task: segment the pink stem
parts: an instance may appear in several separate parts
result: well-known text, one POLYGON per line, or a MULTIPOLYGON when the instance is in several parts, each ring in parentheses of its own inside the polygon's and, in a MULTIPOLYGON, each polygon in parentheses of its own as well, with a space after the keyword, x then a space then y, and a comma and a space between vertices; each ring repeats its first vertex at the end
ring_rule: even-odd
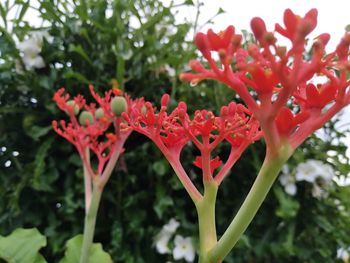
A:
POLYGON ((152 139, 156 144, 161 151, 169 162, 179 179, 190 196, 193 201, 195 203, 203 198, 202 194, 201 194, 190 179, 179 160, 179 154, 176 156, 168 150, 162 142, 158 140, 154 139, 152 139))
POLYGON ((86 157, 85 156, 87 164, 83 161, 84 178, 85 194, 85 208, 86 214, 88 213, 90 206, 91 202, 92 184, 92 178, 93 174, 90 173, 88 167, 89 165, 90 167, 90 159, 89 148, 87 148, 85 153, 86 157))
POLYGON ((225 178, 229 171, 240 157, 244 151, 245 149, 249 144, 242 144, 236 151, 232 145, 231 150, 229 157, 226 162, 222 169, 221 169, 215 177, 214 179, 218 185, 220 185, 224 178, 225 178))

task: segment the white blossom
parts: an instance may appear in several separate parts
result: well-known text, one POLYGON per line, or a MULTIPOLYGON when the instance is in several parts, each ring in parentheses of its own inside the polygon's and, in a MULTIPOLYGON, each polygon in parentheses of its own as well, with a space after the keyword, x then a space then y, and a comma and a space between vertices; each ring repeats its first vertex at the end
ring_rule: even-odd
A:
POLYGON ((193 244, 192 238, 191 237, 187 237, 185 238, 179 235, 176 235, 174 240, 175 246, 173 250, 173 256, 175 260, 184 259, 188 262, 193 262, 195 257, 195 250, 193 244))
POLYGON ((171 252, 169 246, 169 241, 179 226, 179 222, 172 218, 168 223, 163 226, 161 231, 157 234, 154 240, 154 244, 158 253, 162 254, 166 254, 171 252))
POLYGON ((281 184, 284 188, 285 192, 290 195, 293 196, 295 195, 297 191, 297 187, 295 183, 296 182, 295 177, 290 174, 289 171, 288 166, 286 165, 282 167, 282 174, 279 178, 279 180, 281 184))
POLYGON ((156 249, 159 254, 166 254, 171 252, 168 245, 169 243, 169 241, 172 236, 172 234, 166 231, 163 231, 163 230, 155 237, 155 241, 154 241, 156 249))
POLYGON ((170 66, 171 65, 165 64, 164 67, 164 69, 167 73, 169 77, 175 77, 176 73, 175 69, 170 66))
MULTIPOLYGON (((27 70, 30 70, 34 68, 41 68, 45 67, 45 64, 43 59, 40 55, 42 48, 44 40, 44 37, 48 42, 52 42, 52 37, 46 32, 48 31, 36 31, 30 33, 29 38, 17 44, 17 48, 21 51, 22 56, 22 60, 27 70)), ((18 67, 17 66, 19 74, 21 72, 20 71, 18 67)))
POLYGON ((173 218, 168 222, 168 223, 163 226, 163 229, 171 233, 175 233, 175 232, 179 226, 181 224, 178 221, 173 218))
POLYGON ((329 182, 333 178, 334 174, 334 172, 331 166, 320 161, 316 160, 309 160, 307 161, 299 164, 296 168, 296 180, 299 181, 306 181, 310 183, 315 183, 316 179, 319 178, 325 182, 329 182))
POLYGON ((339 259, 343 261, 344 263, 348 263, 350 258, 349 252, 348 249, 343 248, 339 248, 337 251, 337 259, 339 259))

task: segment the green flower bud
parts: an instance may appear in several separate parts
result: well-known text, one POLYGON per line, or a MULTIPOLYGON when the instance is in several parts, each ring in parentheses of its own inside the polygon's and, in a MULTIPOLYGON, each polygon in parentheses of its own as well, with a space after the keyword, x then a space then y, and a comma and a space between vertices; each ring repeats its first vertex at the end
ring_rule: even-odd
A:
POLYGON ((104 115, 104 110, 102 108, 98 108, 95 112, 95 117, 97 120, 101 119, 104 115))
POLYGON ((147 108, 144 104, 141 108, 141 113, 145 115, 147 112, 147 108))
POLYGON ((124 113, 127 109, 127 103, 125 98, 121 96, 117 96, 113 98, 110 105, 111 105, 111 108, 112 112, 118 116, 120 116, 123 111, 124 113))
POLYGON ((88 125, 88 123, 91 124, 95 121, 94 120, 92 113, 88 112, 89 111, 85 111, 81 112, 81 113, 79 117, 79 123, 82 125, 88 125))
MULTIPOLYGON (((68 106, 73 108, 73 111, 74 115, 78 115, 79 111, 80 110, 78 105, 76 104, 74 100, 70 100, 66 102, 66 106, 67 104, 68 106)), ((68 110, 67 113, 68 114, 69 114, 68 110)))

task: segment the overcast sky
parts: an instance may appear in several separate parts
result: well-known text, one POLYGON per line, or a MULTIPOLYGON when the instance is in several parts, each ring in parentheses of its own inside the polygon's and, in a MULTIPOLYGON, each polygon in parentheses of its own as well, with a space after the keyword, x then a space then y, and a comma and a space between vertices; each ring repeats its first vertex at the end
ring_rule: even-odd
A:
MULTIPOLYGON (((335 0, 331 1, 325 0, 239 0, 200 0, 204 4, 201 9, 200 21, 199 25, 209 18, 216 14, 220 7, 226 12, 215 18, 213 25, 206 26, 203 31, 210 27, 218 31, 224 29, 229 25, 234 25, 239 30, 246 29, 250 29, 250 21, 252 17, 258 16, 264 19, 267 25, 268 29, 272 31, 276 22, 282 23, 283 19, 283 13, 285 9, 290 8, 295 13, 303 16, 308 11, 312 8, 317 8, 319 12, 318 15, 318 26, 315 31, 314 36, 324 32, 330 32, 332 37, 329 45, 335 46, 344 33, 345 26, 350 23, 350 0, 335 0)), ((178 16, 179 19, 194 19, 195 15, 194 9, 181 9, 178 16)), ((164 0, 165 3, 170 2, 169 0, 164 0)))

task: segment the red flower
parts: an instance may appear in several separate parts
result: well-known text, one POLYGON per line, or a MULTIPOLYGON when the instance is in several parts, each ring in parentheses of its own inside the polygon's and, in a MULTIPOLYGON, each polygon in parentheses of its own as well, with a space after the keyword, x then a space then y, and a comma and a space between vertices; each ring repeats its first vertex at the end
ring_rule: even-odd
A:
POLYGON ((220 32, 217 34, 212 31, 214 30, 209 29, 207 33, 207 35, 208 41, 210 45, 210 49, 214 51, 226 50, 229 49, 232 44, 233 36, 234 38, 235 28, 232 26, 228 26, 225 30, 220 32))
POLYGON ((149 137, 158 147, 171 164, 179 178, 193 199, 200 198, 201 195, 189 178, 181 164, 180 159, 181 152, 183 148, 188 142, 192 142, 201 153, 196 162, 203 169, 203 180, 215 180, 219 184, 245 149, 253 142, 261 137, 258 122, 251 115, 250 111, 242 105, 233 103, 222 107, 220 116, 215 116, 211 111, 205 110, 198 110, 194 113, 194 117, 191 119, 187 112, 187 105, 182 101, 171 113, 167 113, 167 105, 169 101, 169 97, 167 94, 162 97, 161 109, 158 111, 148 102, 141 103, 132 108, 132 114, 126 118, 131 128, 149 137), (213 171, 223 163, 218 158, 210 159, 211 152, 224 140, 230 142, 232 146, 231 152, 229 158, 214 178, 213 171), (241 139, 231 139, 235 137, 241 139))
POLYGON ((258 94, 269 94, 271 95, 274 90, 275 90, 278 83, 279 83, 279 79, 275 73, 269 68, 268 69, 264 69, 263 67, 256 65, 257 66, 252 66, 252 69, 248 70, 250 73, 252 77, 252 82, 248 82, 247 85, 251 84, 253 88, 257 91, 258 94))
POLYGON ((332 83, 319 84, 316 86, 310 83, 306 85, 306 87, 299 88, 295 93, 294 96, 299 105, 305 109, 313 108, 317 108, 321 110, 329 103, 335 100, 336 96, 337 89, 337 85, 332 83))
POLYGON ((294 115, 291 111, 291 110, 286 107, 283 107, 280 111, 276 117, 275 121, 279 132, 282 136, 289 136, 297 126, 298 125, 304 122, 309 116, 310 115, 306 112, 302 112, 298 114, 294 115))
POLYGON ((317 24, 317 9, 311 9, 302 19, 301 17, 296 15, 289 9, 287 9, 284 13, 284 20, 285 28, 283 28, 278 24, 276 24, 275 29, 277 32, 284 36, 288 38, 292 41, 296 41, 296 38, 301 39, 305 39, 306 36, 313 31, 317 24))
MULTIPOLYGON (((216 34, 209 30, 207 34, 200 33, 196 43, 201 42, 200 50, 208 61, 209 68, 197 61, 191 61, 190 66, 194 72, 185 73, 181 75, 181 79, 196 84, 204 79, 213 79, 224 83, 236 92, 244 102, 256 120, 260 123, 269 152, 278 152, 282 140, 289 141, 293 149, 299 145, 313 132, 320 127, 343 107, 350 103, 350 81, 348 72, 349 68, 350 33, 346 33, 333 53, 326 54, 325 48, 330 38, 329 34, 321 34, 314 41, 311 54, 305 47, 306 36, 317 26, 317 9, 312 9, 302 17, 295 15, 291 10, 287 9, 284 14, 284 27, 277 24, 275 28, 276 32, 289 39, 292 43, 290 48, 279 45, 272 32, 267 31, 264 21, 260 18, 252 18, 251 25, 255 37, 258 41, 253 44, 232 48, 227 39, 234 34, 233 30, 227 30, 222 34, 216 34), (224 49, 229 50, 229 60, 220 58, 218 66, 208 51, 218 51, 224 49), (310 84, 310 82, 317 82, 317 76, 323 76, 327 79, 318 84, 310 84), (291 112, 301 112, 295 115, 291 112)), ((244 132, 237 132, 234 136, 227 136, 228 141, 238 141, 245 136, 244 132)), ((197 130, 206 130, 212 125, 207 121, 197 127, 197 130)))
MULTIPOLYGON (((111 100, 113 99, 115 92, 111 90, 105 93, 103 98, 95 92, 92 86, 90 86, 90 91, 97 103, 93 103, 87 104, 85 100, 81 95, 77 95, 73 100, 69 100, 69 94, 65 94, 64 88, 59 89, 55 94, 53 98, 59 108, 69 114, 70 119, 69 123, 64 120, 52 122, 53 128, 57 133, 66 139, 75 146, 86 168, 88 169, 90 176, 102 176, 108 162, 114 155, 119 155, 123 150, 122 146, 131 132, 130 128, 125 125, 123 118, 114 114, 111 109, 111 100), (94 154, 98 161, 97 166, 93 167, 90 162, 90 151, 94 154), (115 133, 107 132, 114 126, 115 133)), ((132 101, 126 94, 125 99, 130 110, 136 102, 132 101)))
MULTIPOLYGON (((222 165, 222 161, 220 160, 219 156, 216 156, 214 159, 210 160, 210 166, 211 172, 212 172, 216 169, 222 165)), ((201 156, 197 156, 194 162, 192 163, 196 166, 201 169, 202 169, 202 158, 201 156)))

